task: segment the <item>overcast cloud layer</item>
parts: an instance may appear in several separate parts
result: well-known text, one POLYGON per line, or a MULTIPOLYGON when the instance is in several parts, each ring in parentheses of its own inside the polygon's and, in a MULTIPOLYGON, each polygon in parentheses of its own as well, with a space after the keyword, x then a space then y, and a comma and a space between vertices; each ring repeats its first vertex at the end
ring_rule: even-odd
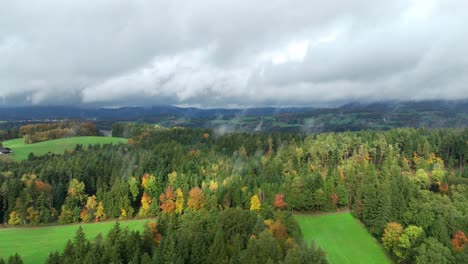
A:
POLYGON ((273 0, 258 1, 182 0, 95 0, 89 1, 41 0, 0 0, 0 105, 17 105, 66 104, 112 106, 168 104, 214 107, 271 105, 280 106, 309 105, 348 101, 443 99, 468 99, 468 1, 440 0, 357 0, 353 1, 273 0))

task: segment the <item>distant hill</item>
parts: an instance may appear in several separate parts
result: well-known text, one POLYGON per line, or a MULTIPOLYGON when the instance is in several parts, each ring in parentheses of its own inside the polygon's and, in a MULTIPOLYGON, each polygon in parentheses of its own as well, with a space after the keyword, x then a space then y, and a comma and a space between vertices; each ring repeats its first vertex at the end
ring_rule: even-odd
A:
POLYGON ((443 127, 460 128, 468 128, 468 100, 460 100, 458 101, 428 101, 349 103, 335 108, 294 107, 284 108, 269 107, 241 109, 212 109, 184 108, 173 106, 134 107, 110 108, 85 108, 62 106, 56 106, 46 107, 42 106, 7 108, 0 108, 0 120, 9 122, 0 124, 0 130, 6 131, 10 128, 32 123, 44 123, 67 119, 76 119, 94 122, 100 130, 109 134, 113 123, 118 122, 134 122, 160 125, 169 127, 176 126, 212 128, 221 133, 233 131, 265 131, 269 132, 278 131, 311 132, 346 131, 354 131, 366 129, 386 130, 398 127, 418 127, 439 128, 443 127))
POLYGON ((272 115, 286 113, 296 113, 308 111, 315 109, 310 107, 304 108, 276 108, 272 107, 240 109, 212 109, 184 108, 173 106, 134 107, 110 108, 86 108, 62 106, 32 106, 29 107, 0 108, 0 120, 7 121, 32 120, 55 119, 92 119, 96 120, 107 119, 119 119, 123 120, 143 118, 149 116, 157 116, 168 115, 191 118, 203 118, 221 116, 236 116, 240 115, 247 116, 257 116, 272 115))

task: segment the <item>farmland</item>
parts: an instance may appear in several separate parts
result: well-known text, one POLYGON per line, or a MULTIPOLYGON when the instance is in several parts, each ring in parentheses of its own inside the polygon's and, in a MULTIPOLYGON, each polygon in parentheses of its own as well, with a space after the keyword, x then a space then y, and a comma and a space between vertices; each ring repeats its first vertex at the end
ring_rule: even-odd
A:
POLYGON ((86 136, 84 137, 75 137, 59 139, 42 142, 31 144, 24 144, 23 139, 21 138, 9 140, 3 142, 3 146, 13 149, 13 154, 10 154, 14 160, 19 161, 27 159, 28 155, 32 153, 37 156, 43 155, 49 153, 59 154, 63 154, 67 150, 73 150, 78 143, 84 146, 102 144, 109 144, 126 143, 127 139, 111 137, 86 136))
MULTIPOLYGON (((101 223, 74 225, 56 226, 32 228, 27 227, 23 228, 10 228, 0 229, 0 258, 5 258, 16 253, 20 254, 26 264, 31 263, 44 263, 50 252, 58 250, 59 252, 63 250, 68 240, 73 239, 75 233, 80 225, 83 229, 88 239, 96 237, 100 232, 104 237, 116 222, 103 222, 101 223)), ((149 220, 142 220, 124 221, 120 222, 121 226, 134 230, 143 230, 144 224, 149 220)))
POLYGON ((296 219, 301 227, 304 238, 307 242, 314 240, 318 246, 325 250, 328 259, 331 264, 343 264, 366 263, 370 264, 375 263, 392 263, 385 254, 384 250, 377 242, 355 218, 349 213, 339 214, 309 215, 296 215, 296 219))

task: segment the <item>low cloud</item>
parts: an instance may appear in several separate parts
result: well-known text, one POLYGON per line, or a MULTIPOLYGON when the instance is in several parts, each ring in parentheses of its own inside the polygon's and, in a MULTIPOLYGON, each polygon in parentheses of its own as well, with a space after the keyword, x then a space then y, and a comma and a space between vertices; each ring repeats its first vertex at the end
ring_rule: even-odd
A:
POLYGON ((279 106, 312 105, 351 101, 449 99, 468 99, 468 57, 468 19, 465 14, 468 4, 462 1, 449 0, 377 1, 363 0, 348 2, 334 0, 325 2, 300 0, 286 1, 183 1, 133 1, 117 0, 71 1, 45 0, 40 1, 4 0, 0 12, 0 105, 19 105, 64 104, 110 106, 168 104, 214 107, 271 105, 279 106))

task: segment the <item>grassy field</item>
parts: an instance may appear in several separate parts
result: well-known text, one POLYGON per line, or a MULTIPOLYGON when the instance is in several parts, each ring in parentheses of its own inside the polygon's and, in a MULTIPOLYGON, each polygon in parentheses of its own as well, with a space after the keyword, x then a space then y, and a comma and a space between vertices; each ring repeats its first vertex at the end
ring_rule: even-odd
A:
MULTIPOLYGON (((6 258, 16 253, 20 254, 25 264, 32 263, 44 263, 46 259, 51 251, 62 251, 69 239, 73 239, 76 231, 80 225, 68 225, 64 226, 39 227, 35 228, 8 228, 0 229, 0 258, 6 258)), ((102 222, 104 223, 81 224, 85 233, 88 238, 95 238, 100 232, 104 235, 112 228, 115 222, 102 222)), ((122 227, 126 226, 133 230, 143 230, 144 224, 150 220, 120 221, 122 227)))
POLYGON ((14 154, 9 154, 14 160, 18 161, 26 159, 31 152, 38 156, 43 155, 49 152, 57 154, 63 154, 65 150, 74 149, 77 144, 81 144, 84 146, 100 144, 108 144, 110 143, 115 144, 120 142, 125 144, 128 140, 123 138, 108 137, 87 136, 83 137, 75 137, 59 139, 42 142, 31 144, 24 144, 23 140, 22 138, 9 140, 3 142, 3 146, 11 148, 14 154))
POLYGON ((353 263, 379 264, 392 263, 390 259, 385 255, 385 251, 378 243, 356 219, 350 213, 339 213, 337 214, 313 215, 296 215, 295 217, 301 228, 306 241, 314 240, 316 244, 326 251, 328 260, 332 264, 355 264, 353 263))

